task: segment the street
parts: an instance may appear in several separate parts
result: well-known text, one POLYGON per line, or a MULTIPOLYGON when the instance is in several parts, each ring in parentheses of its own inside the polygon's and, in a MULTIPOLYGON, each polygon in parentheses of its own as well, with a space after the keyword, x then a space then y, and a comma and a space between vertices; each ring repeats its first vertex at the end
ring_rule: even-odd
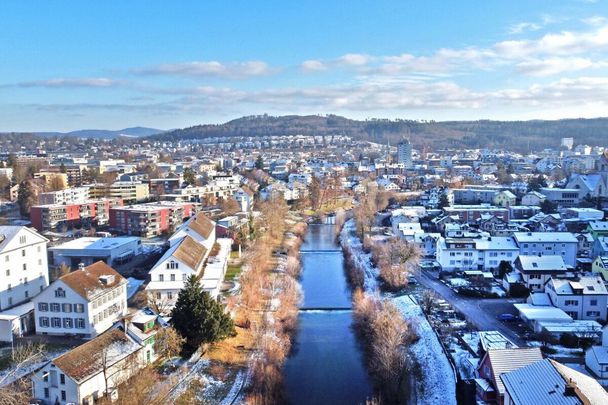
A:
POLYGON ((521 300, 504 298, 498 299, 484 299, 465 297, 461 296, 432 276, 425 271, 420 270, 415 276, 423 286, 434 291, 465 316, 467 320, 473 324, 481 331, 486 331, 495 330, 499 331, 517 345, 521 347, 527 346, 526 342, 513 330, 514 328, 523 329, 516 324, 510 325, 500 321, 495 317, 502 313, 518 314, 512 303, 522 302, 521 300))

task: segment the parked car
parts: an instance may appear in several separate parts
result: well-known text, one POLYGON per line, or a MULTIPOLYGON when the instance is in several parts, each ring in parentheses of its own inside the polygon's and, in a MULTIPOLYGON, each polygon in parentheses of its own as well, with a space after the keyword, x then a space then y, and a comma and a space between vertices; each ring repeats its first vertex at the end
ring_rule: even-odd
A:
POLYGON ((519 321, 519 317, 515 315, 508 313, 504 313, 497 316, 497 317, 500 321, 507 322, 515 322, 519 321))

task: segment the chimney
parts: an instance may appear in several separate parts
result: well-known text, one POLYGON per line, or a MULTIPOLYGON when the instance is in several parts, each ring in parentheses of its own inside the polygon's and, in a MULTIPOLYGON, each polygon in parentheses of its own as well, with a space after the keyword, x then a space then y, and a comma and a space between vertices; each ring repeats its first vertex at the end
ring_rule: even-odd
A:
POLYGON ((81 270, 85 270, 85 268, 84 263, 80 262, 78 265, 78 269, 81 270))
POLYGON ((571 378, 567 384, 566 383, 564 394, 566 397, 570 397, 578 395, 576 393, 577 388, 576 383, 572 381, 572 379, 571 378))

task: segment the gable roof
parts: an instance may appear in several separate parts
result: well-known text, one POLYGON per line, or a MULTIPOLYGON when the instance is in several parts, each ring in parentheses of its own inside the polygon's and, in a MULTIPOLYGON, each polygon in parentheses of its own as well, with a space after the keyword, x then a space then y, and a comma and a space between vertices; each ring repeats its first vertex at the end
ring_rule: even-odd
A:
POLYGON ((58 278, 78 294, 87 299, 101 291, 113 288, 120 284, 127 283, 127 280, 112 268, 102 261, 99 261, 82 269, 76 270, 58 278), (104 276, 111 276, 108 283, 102 282, 100 278, 104 276))
POLYGON ((543 359, 540 348, 536 347, 527 347, 525 348, 491 349, 487 351, 486 355, 489 359, 492 369, 494 384, 500 394, 504 394, 505 390, 503 382, 500 377, 502 374, 513 371, 543 359))
MULTIPOLYGON (((33 230, 27 227, 23 226, 14 226, 4 225, 0 227, 0 252, 4 251, 9 246, 11 242, 18 233, 23 230, 27 231, 35 237, 39 239, 38 242, 48 242, 48 239, 47 239, 33 230)), ((31 240, 26 241, 26 245, 31 245, 31 240)))
POLYGON ((561 279, 551 278, 548 283, 552 284, 556 294, 573 295, 576 290, 581 290, 583 295, 606 295, 608 292, 602 280, 601 276, 597 275, 595 276, 586 276, 580 277, 576 280, 561 279))
POLYGON ((122 329, 116 328, 112 328, 97 337, 54 359, 53 363, 67 375, 75 381, 79 383, 88 379, 93 376, 102 372, 104 368, 108 368, 131 355, 137 351, 142 347, 129 337, 125 333, 122 329))
POLYGON ((195 216, 195 218, 189 222, 188 227, 195 231, 197 233, 202 236, 206 239, 208 239, 215 226, 214 222, 209 219, 208 217, 201 213, 200 213, 195 216))
POLYGON ((567 271, 567 268, 561 255, 545 255, 541 256, 535 255, 519 255, 516 261, 516 266, 521 270, 527 272, 546 272, 567 271))
POLYGON ((196 272, 200 266, 205 257, 207 250, 204 246, 200 244, 195 241, 190 236, 186 236, 179 244, 175 251, 173 252, 173 256, 192 269, 196 272))

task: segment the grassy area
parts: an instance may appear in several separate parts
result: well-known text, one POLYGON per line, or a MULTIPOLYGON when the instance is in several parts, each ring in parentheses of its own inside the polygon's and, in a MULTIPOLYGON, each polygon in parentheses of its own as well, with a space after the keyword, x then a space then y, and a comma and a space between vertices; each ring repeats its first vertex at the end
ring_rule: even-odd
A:
POLYGON ((232 281, 236 276, 240 274, 242 269, 242 265, 238 264, 240 265, 228 265, 225 277, 226 282, 227 281, 232 281))
POLYGON ((237 251, 232 251, 230 254, 230 258, 233 259, 239 259, 239 252, 237 251))
POLYGON ((209 349, 205 354, 204 357, 210 360, 233 366, 246 366, 250 352, 254 349, 254 344, 251 329, 242 328, 237 326, 236 328, 237 336, 212 344, 209 349))

